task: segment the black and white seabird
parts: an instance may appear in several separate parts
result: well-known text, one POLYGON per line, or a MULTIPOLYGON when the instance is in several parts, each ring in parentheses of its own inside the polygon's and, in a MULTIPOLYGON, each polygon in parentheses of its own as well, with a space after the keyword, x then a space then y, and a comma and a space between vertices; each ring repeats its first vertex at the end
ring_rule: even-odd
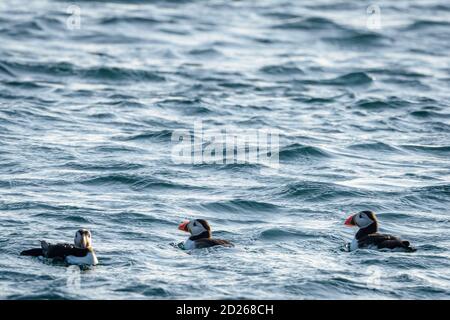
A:
POLYGON ((416 251, 416 249, 410 246, 410 241, 404 241, 397 237, 391 235, 378 233, 378 222, 375 214, 371 211, 365 210, 346 218, 345 225, 353 227, 354 226, 358 227, 359 229, 349 246, 349 250, 352 251, 362 248, 371 249, 389 249, 397 251, 410 252, 416 251))
POLYGON ((98 261, 92 246, 91 233, 89 230, 81 229, 76 232, 74 240, 74 245, 66 243, 52 244, 45 241, 41 241, 41 248, 38 248, 22 251, 20 255, 27 256, 32 256, 36 257, 41 256, 52 259, 58 260, 62 260, 71 265, 94 265, 98 264, 98 261))
POLYGON ((217 239, 212 238, 211 229, 207 221, 203 219, 195 219, 197 220, 185 221, 179 225, 178 229, 189 233, 192 235, 184 242, 184 249, 189 250, 202 248, 206 248, 219 245, 229 247, 233 247, 233 244, 225 240, 217 239))

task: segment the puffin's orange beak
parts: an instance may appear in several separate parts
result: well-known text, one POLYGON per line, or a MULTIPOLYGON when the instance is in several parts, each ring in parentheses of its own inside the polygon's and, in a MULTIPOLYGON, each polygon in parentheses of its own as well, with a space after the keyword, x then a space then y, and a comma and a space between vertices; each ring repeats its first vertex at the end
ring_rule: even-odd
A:
POLYGON ((346 219, 344 224, 347 226, 348 226, 352 227, 356 225, 353 218, 354 218, 354 215, 352 215, 346 219))
POLYGON ((185 221, 181 223, 178 227, 178 229, 182 231, 189 232, 189 231, 187 227, 190 221, 185 221))
POLYGON ((87 248, 87 242, 88 244, 87 236, 85 235, 83 235, 81 243, 82 248, 87 248))

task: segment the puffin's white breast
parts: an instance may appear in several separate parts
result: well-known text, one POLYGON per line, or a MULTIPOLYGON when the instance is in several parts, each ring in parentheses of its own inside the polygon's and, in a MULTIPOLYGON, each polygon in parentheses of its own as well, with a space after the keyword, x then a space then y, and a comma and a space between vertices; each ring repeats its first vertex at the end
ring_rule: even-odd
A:
POLYGON ((67 256, 65 260, 68 264, 75 265, 96 265, 98 264, 98 260, 94 252, 89 252, 86 256, 82 257, 71 256, 67 256))
POLYGON ((352 251, 357 250, 359 248, 358 243, 358 241, 355 237, 350 244, 349 250, 352 251))
POLYGON ((190 250, 195 249, 195 242, 189 239, 187 239, 184 244, 184 249, 186 250, 190 250))

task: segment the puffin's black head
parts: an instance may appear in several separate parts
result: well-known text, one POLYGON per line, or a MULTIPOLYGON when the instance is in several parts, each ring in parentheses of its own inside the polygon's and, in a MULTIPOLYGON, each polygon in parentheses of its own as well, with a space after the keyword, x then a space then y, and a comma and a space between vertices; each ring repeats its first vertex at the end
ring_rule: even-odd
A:
POLYGON ((378 223, 374 212, 367 210, 365 210, 353 215, 346 219, 345 224, 345 225, 350 226, 356 226, 360 228, 365 228, 375 223, 376 227, 378 223))
POLYGON ((179 225, 178 229, 183 231, 188 232, 193 236, 198 236, 204 233, 205 233, 205 238, 210 238, 211 236, 211 229, 207 221, 203 219, 197 219, 189 221, 185 221, 179 225))

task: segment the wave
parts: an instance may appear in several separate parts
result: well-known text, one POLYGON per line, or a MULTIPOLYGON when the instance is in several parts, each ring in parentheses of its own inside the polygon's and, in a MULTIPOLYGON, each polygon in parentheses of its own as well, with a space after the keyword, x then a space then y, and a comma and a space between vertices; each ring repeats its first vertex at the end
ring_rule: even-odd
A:
POLYGON ((297 19, 301 18, 299 15, 287 12, 277 11, 270 11, 272 12, 263 13, 264 16, 281 20, 297 19))
MULTIPOLYGON (((5 85, 11 87, 23 89, 43 89, 48 87, 44 85, 42 85, 33 81, 7 81, 2 83, 5 85)), ((0 71, 1 73, 1 69, 0 71)))
POLYGON ((32 37, 33 38, 44 39, 48 37, 48 34, 44 31, 46 31, 44 27, 40 21, 36 20, 34 21, 28 21, 15 23, 1 30, 0 31, 5 34, 11 37, 20 38, 18 39, 24 38, 28 38, 32 37))
POLYGON ((92 152, 99 152, 107 154, 115 153, 118 152, 123 153, 136 152, 140 152, 140 149, 135 147, 120 145, 102 145, 91 148, 92 152))
POLYGON ((66 208, 65 206, 59 206, 43 203, 31 201, 20 201, 22 202, 6 203, 0 203, 0 209, 3 210, 28 210, 32 209, 47 210, 51 211, 58 210, 62 210, 66 208))
POLYGON ((96 176, 79 180, 78 182, 85 185, 99 185, 118 184, 122 184, 127 185, 131 187, 137 185, 141 186, 144 185, 147 187, 152 186, 160 187, 161 186, 165 187, 167 186, 171 186, 172 184, 155 178, 145 179, 136 175, 116 174, 105 174, 107 175, 96 176))
POLYGON ((78 67, 68 62, 48 63, 29 63, 24 62, 20 63, 16 62, 0 62, 0 66, 8 67, 10 71, 19 73, 23 72, 28 73, 33 73, 44 74, 52 76, 71 77, 78 77, 90 79, 109 80, 115 81, 124 80, 149 81, 165 81, 165 77, 155 72, 139 69, 133 69, 110 66, 105 66, 86 68, 78 67))
POLYGON ((125 287, 116 289, 113 291, 118 292, 122 292, 130 294, 138 294, 142 295, 146 297, 156 297, 160 298, 163 297, 167 297, 171 295, 171 292, 170 292, 165 289, 161 287, 154 287, 146 285, 139 284, 135 284, 133 285, 129 285, 125 287))
POLYGON ((252 126, 269 127, 270 125, 269 119, 265 118, 267 117, 259 116, 254 116, 246 120, 237 121, 237 123, 240 127, 241 125, 247 127, 252 126))
POLYGON ((340 85, 364 85, 372 83, 373 81, 372 77, 370 77, 367 73, 363 72, 352 72, 354 73, 349 73, 338 77, 333 79, 324 81, 325 84, 340 85))
POLYGON ((450 22, 445 20, 439 20, 441 21, 433 20, 429 20, 421 19, 423 20, 419 20, 415 21, 406 27, 404 30, 415 31, 429 28, 444 27, 450 27, 450 22))
POLYGON ((261 169, 263 165, 261 164, 245 162, 246 163, 236 163, 235 164, 234 159, 226 159, 224 160, 229 161, 229 163, 221 164, 210 164, 206 163, 202 164, 194 164, 195 169, 196 168, 207 169, 213 169, 221 171, 243 172, 253 171, 255 170, 259 170, 261 169))
POLYGON ((135 96, 127 94, 126 94, 115 93, 108 96, 109 99, 121 101, 124 100, 132 101, 138 98, 139 97, 135 96))
MULTIPOLYGON (((411 71, 403 69, 398 66, 395 67, 397 68, 373 68, 367 69, 367 73, 368 72, 375 74, 387 75, 389 76, 407 78, 423 78, 427 77, 427 75, 416 71, 411 71)), ((432 100, 434 99, 429 99, 432 100)))
POLYGON ((195 49, 191 50, 188 52, 189 54, 194 56, 211 57, 221 56, 222 54, 219 50, 212 48, 204 48, 202 49, 195 49))
POLYGON ((352 86, 369 85, 375 80, 366 73, 364 72, 352 72, 330 79, 316 80, 308 79, 300 80, 296 80, 292 81, 300 84, 317 85, 321 85, 344 86, 352 86))
POLYGON ((124 141, 148 140, 158 141, 159 142, 167 142, 171 141, 172 134, 173 132, 172 130, 164 129, 165 130, 151 131, 143 132, 141 133, 124 136, 124 135, 114 137, 115 140, 124 141))
POLYGON ((6 66, 2 63, 0 61, 0 76, 1 74, 6 75, 12 77, 16 77, 16 75, 6 66))
POLYGON ((275 228, 270 228, 263 231, 258 234, 258 239, 263 240, 273 241, 280 240, 290 240, 290 239, 294 240, 299 238, 306 239, 310 239, 317 238, 317 234, 314 234, 300 230, 296 229, 286 228, 281 228, 277 227, 275 228))
POLYGON ((273 29, 296 30, 331 30, 335 31, 338 30, 342 30, 346 31, 348 30, 339 24, 329 19, 321 17, 309 17, 307 18, 294 18, 288 19, 282 23, 276 24, 272 27, 273 29))
POLYGON ((161 23, 162 23, 162 21, 149 17, 127 16, 112 16, 100 19, 99 24, 109 26, 109 25, 124 24, 137 24, 145 26, 155 25, 161 23))
POLYGON ((397 152, 401 151, 397 148, 390 145, 386 143, 380 142, 371 142, 369 143, 361 143, 353 144, 347 147, 349 149, 354 150, 371 151, 375 151, 380 152, 378 151, 389 152, 397 152))
POLYGON ((103 175, 98 175, 80 179, 76 182, 84 185, 93 186, 116 185, 124 185, 135 191, 148 190, 176 189, 191 190, 189 191, 197 190, 201 190, 205 189, 205 188, 192 185, 175 183, 170 181, 161 179, 154 177, 144 177, 140 175, 134 174, 105 174, 103 175))
POLYGON ((157 73, 144 70, 136 69, 131 69, 115 67, 96 67, 98 68, 93 68, 82 70, 79 72, 83 78, 84 77, 97 79, 116 80, 127 80, 150 81, 165 81, 165 77, 157 74, 157 73))
POLYGON ((220 81, 218 84, 219 86, 231 89, 245 89, 254 88, 254 86, 252 84, 243 82, 241 81, 220 81))
POLYGON ((201 204, 202 208, 216 212, 229 212, 234 213, 249 212, 253 213, 258 212, 274 212, 280 210, 280 206, 266 202, 238 199, 233 200, 223 201, 205 203, 201 204))
MULTIPOLYGON (((427 194, 437 195, 450 196, 450 184, 445 184, 441 185, 429 186, 419 188, 415 188, 412 190, 417 191, 423 193, 429 193, 427 194)), ((447 199, 450 201, 450 198, 447 199)))
MULTIPOLYGON (((6 295, 6 299, 11 300, 67 300, 70 296, 66 293, 62 293, 51 291, 53 292, 43 293, 20 294, 11 294, 7 296, 6 295)), ((41 280, 42 282, 42 277, 39 278, 34 275, 33 276, 32 281, 37 281, 41 280)), ((49 277, 49 279, 45 279, 45 282, 48 282, 50 280, 54 280, 53 277, 49 277)), ((20 276, 22 278, 26 275, 28 274, 24 273, 21 273, 20 276)))
POLYGON ((419 118, 440 118, 438 119, 446 118, 450 118, 450 114, 448 113, 443 113, 426 110, 416 110, 418 111, 414 111, 410 112, 410 115, 419 118))
MULTIPOLYGON (((120 223, 118 224, 131 223, 137 221, 141 223, 145 222, 155 224, 166 225, 170 227, 174 227, 174 223, 171 222, 162 218, 158 218, 154 216, 148 214, 132 211, 122 211, 115 214, 110 215, 110 223, 120 223)), ((130 231, 125 230, 121 231, 120 229, 115 232, 122 233, 130 233, 130 231)), ((147 235, 139 234, 133 234, 136 236, 144 237, 147 235)))
POLYGON ((203 103, 202 99, 199 97, 191 97, 193 98, 185 97, 170 97, 158 102, 158 104, 164 105, 167 104, 181 105, 188 106, 197 105, 203 103))
POLYGON ((146 167, 145 165, 135 163, 119 162, 97 163, 99 162, 91 163, 83 163, 71 161, 64 164, 63 167, 66 167, 82 171, 112 171, 110 170, 116 171, 133 170, 142 169, 146 167))
POLYGON ((280 148, 279 157, 281 161, 286 160, 301 158, 330 158, 331 154, 317 147, 299 144, 300 143, 296 143, 286 146, 280 148))
POLYGON ((108 105, 116 107, 133 108, 141 108, 146 106, 142 103, 136 101, 124 99, 125 100, 118 100, 105 102, 104 105, 108 105))
POLYGON ((349 198, 366 197, 367 193, 363 192, 358 189, 352 188, 330 183, 307 181, 288 184, 280 188, 276 193, 276 195, 283 197, 301 199, 311 201, 323 201, 338 198, 349 198))
POLYGON ((382 100, 378 98, 368 98, 362 99, 356 102, 355 106, 359 108, 371 110, 383 109, 394 108, 402 107, 406 106, 410 104, 408 101, 400 99, 396 97, 389 97, 385 100, 382 100))
POLYGON ((377 48, 391 44, 392 40, 384 36, 377 33, 362 33, 352 32, 355 34, 348 36, 326 37, 323 40, 334 45, 348 48, 357 49, 359 48, 364 49, 370 47, 375 47, 377 48))
POLYGON ((441 185, 435 185, 413 188, 409 188, 409 193, 402 197, 402 202, 408 204, 412 203, 426 210, 434 207, 438 210, 442 210, 443 207, 445 211, 450 201, 450 184, 443 184, 441 185))
POLYGON ((62 220, 68 222, 79 224, 89 224, 93 222, 86 217, 84 217, 76 215, 69 215, 64 217, 63 216, 62 220))
POLYGON ((291 97, 292 100, 300 102, 304 102, 308 104, 321 104, 332 103, 336 100, 335 99, 334 97, 328 97, 330 98, 324 97, 320 97, 302 96, 291 97))
POLYGON ((189 115, 192 114, 207 114, 212 112, 212 110, 205 106, 203 101, 199 98, 192 98, 181 97, 177 98, 170 98, 157 102, 157 105, 163 107, 173 107, 182 112, 189 115))
POLYGON ((446 156, 450 156, 450 146, 436 146, 416 145, 401 145, 401 147, 408 150, 420 152, 429 154, 446 156))
POLYGON ((288 76, 295 75, 304 74, 304 71, 297 67, 295 64, 291 63, 285 63, 287 64, 274 65, 270 65, 262 67, 259 71, 269 75, 288 76))

